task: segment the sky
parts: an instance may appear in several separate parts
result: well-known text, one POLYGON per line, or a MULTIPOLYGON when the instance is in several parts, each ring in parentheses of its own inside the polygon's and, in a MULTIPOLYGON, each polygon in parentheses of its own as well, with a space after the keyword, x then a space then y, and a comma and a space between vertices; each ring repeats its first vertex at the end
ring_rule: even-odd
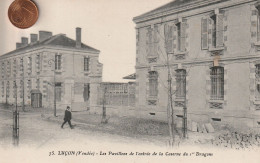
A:
POLYGON ((30 28, 26 29, 20 29, 13 26, 10 22, 7 15, 8 7, 14 0, 0 0, 0 56, 15 49, 16 43, 21 41, 21 37, 30 37, 30 33, 38 33, 39 30, 43 30, 50 31, 54 34, 64 33, 70 38, 75 39, 75 27, 82 27, 82 42, 101 51, 99 60, 103 65, 103 81, 118 82, 126 81, 121 78, 135 72, 136 44, 136 40, 135 23, 132 21, 133 17, 137 16, 170 2, 172 0, 34 0, 40 10, 38 22, 30 28))

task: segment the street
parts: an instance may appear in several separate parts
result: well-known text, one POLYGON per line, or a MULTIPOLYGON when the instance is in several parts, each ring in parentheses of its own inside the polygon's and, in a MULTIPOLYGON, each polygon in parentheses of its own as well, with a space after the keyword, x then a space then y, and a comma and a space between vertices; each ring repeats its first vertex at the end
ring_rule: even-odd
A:
MULTIPOLYGON (((159 137, 152 139, 143 138, 130 136, 126 136, 115 133, 111 133, 103 131, 90 129, 87 127, 92 125, 72 121, 72 124, 76 125, 74 129, 70 129, 68 124, 64 125, 64 129, 60 129, 63 113, 58 111, 58 117, 53 117, 52 112, 41 111, 29 112, 20 111, 20 128, 19 147, 15 148, 12 144, 12 113, 10 110, 0 109, 0 118, 2 123, 0 125, 0 143, 3 162, 22 162, 36 162, 34 161, 43 162, 49 161, 60 162, 64 162, 65 159, 68 162, 86 162, 86 158, 90 162, 96 161, 99 162, 116 162, 114 158, 119 158, 118 162, 122 162, 122 158, 126 162, 144 162, 173 161, 193 161, 195 159, 201 162, 206 162, 211 160, 212 158, 221 160, 221 156, 226 155, 228 156, 232 151, 223 151, 215 149, 211 150, 204 146, 197 147, 193 146, 188 146, 176 147, 172 149, 167 148, 166 144, 159 145, 156 139, 159 139, 159 137), (183 153, 190 153, 190 157, 183 157, 183 153), (201 153, 195 155, 194 151, 201 153), (132 151, 133 155, 129 156, 132 151)), ((245 151, 242 156, 245 158, 245 151)))

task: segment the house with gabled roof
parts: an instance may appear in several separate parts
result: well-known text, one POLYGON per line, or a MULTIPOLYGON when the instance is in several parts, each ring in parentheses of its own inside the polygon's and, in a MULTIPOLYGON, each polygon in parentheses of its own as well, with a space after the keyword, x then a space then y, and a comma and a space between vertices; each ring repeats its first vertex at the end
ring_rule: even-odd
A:
POLYGON ((0 56, 0 75, 0 83, 1 87, 0 96, 0 102, 3 103, 14 104, 17 98, 18 105, 29 105, 33 107, 50 107, 65 108, 66 105, 72 106, 72 109, 86 109, 91 106, 97 104, 97 90, 102 80, 102 69, 103 65, 98 62, 100 51, 81 42, 81 28, 76 28, 76 38, 75 40, 68 37, 64 34, 53 35, 52 32, 46 31, 39 31, 39 34, 30 34, 30 44, 27 37, 22 37, 20 43, 16 43, 16 49, 0 56))

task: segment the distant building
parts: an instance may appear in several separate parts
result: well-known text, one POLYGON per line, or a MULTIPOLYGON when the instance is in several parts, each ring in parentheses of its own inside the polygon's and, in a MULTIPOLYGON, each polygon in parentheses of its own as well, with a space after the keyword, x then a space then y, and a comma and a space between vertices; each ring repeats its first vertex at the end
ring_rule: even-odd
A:
POLYGON ((188 112, 188 120, 204 123, 229 124, 235 127, 239 127, 243 126, 253 128, 260 128, 260 31, 260 3, 256 0, 175 0, 165 5, 139 16, 133 19, 136 24, 136 42, 137 46, 136 55, 136 104, 139 115, 149 116, 167 121, 168 87, 168 76, 167 65, 169 65, 172 79, 174 112, 176 117, 182 117, 183 113, 183 106, 186 104, 188 112), (167 53, 169 57, 169 64, 167 64, 167 53))
POLYGON ((43 31, 39 31, 39 40, 37 34, 31 34, 30 44, 28 38, 22 37, 21 42, 16 44, 16 48, 15 50, 0 56, 0 63, 1 67, 0 72, 0 83, 1 87, 0 94, 0 102, 3 103, 14 104, 17 95, 18 104, 22 106, 23 100, 26 105, 31 105, 34 107, 53 107, 56 98, 57 108, 65 108, 66 105, 73 105, 72 109, 83 109, 95 104, 96 106, 98 97, 97 92, 102 79, 102 64, 98 61, 100 51, 82 43, 81 40, 81 28, 76 28, 76 40, 69 38, 64 34, 52 35, 52 32, 43 31))
POLYGON ((115 106, 130 106, 134 107, 135 105, 135 82, 122 83, 112 82, 102 82, 100 86, 98 96, 99 94, 99 104, 101 105, 106 104, 104 105, 115 106))

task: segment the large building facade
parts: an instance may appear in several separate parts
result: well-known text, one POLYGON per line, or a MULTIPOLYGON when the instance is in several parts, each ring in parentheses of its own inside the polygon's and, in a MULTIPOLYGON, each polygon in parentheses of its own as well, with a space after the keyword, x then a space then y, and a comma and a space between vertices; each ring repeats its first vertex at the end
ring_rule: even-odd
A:
POLYGON ((54 107, 55 102, 58 108, 65 108, 66 105, 72 106, 72 109, 86 109, 92 105, 97 105, 97 91, 102 79, 102 69, 103 65, 98 61, 100 51, 86 45, 81 42, 81 28, 76 28, 76 41, 67 37, 64 34, 52 35, 52 32, 44 31, 39 31, 39 40, 37 34, 31 34, 30 43, 28 43, 28 38, 22 37, 21 42, 16 44, 16 49, 6 54, 0 56, 0 63, 1 67, 0 72, 0 83, 1 87, 0 96, 0 102, 3 103, 14 104, 17 98, 18 105, 30 105, 34 107, 54 107))
POLYGON ((188 112, 188 120, 200 122, 210 122, 220 124, 229 124, 235 127, 239 127, 243 126, 252 128, 256 128, 260 127, 260 35, 260 3, 255 0, 176 0, 172 2, 140 16, 133 18, 136 25, 136 43, 137 47, 136 56, 136 104, 139 115, 148 116, 164 120, 168 119, 166 113, 168 101, 168 71, 167 66, 169 65, 170 73, 172 80, 174 111, 177 117, 182 117, 183 113, 183 106, 186 104, 188 112))

